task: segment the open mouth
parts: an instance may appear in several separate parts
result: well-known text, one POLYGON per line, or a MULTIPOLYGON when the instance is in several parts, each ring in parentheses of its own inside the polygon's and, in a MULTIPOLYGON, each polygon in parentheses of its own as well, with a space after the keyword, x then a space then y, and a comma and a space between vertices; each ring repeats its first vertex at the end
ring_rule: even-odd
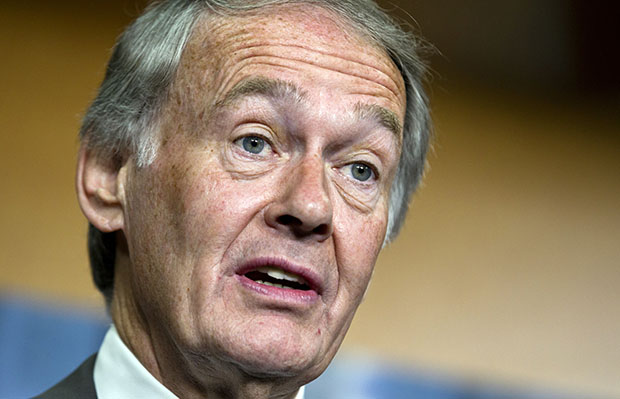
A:
POLYGON ((312 289, 303 277, 292 273, 287 272, 277 267, 271 266, 263 266, 245 273, 244 276, 253 281, 260 284, 285 289, 307 291, 312 289))

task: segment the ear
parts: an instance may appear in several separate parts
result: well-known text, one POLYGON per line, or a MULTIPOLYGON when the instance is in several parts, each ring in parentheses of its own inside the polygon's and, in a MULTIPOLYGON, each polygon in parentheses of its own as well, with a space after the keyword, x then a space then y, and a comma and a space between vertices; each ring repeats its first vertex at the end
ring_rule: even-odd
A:
POLYGON ((78 197, 78 201, 82 211, 91 224, 103 232, 111 232, 124 229, 124 213, 126 172, 127 161, 120 165, 112 159, 96 155, 83 144, 79 150, 76 180, 76 189, 78 197))

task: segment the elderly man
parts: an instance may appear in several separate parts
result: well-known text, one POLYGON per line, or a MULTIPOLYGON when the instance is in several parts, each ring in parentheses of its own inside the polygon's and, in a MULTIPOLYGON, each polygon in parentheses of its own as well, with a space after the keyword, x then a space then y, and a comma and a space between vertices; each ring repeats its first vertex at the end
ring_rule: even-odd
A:
POLYGON ((416 54, 417 44, 370 0, 266 0, 260 1, 172 0, 155 3, 125 31, 117 44, 99 92, 84 120, 77 174, 77 189, 80 206, 90 223, 89 248, 95 283, 105 296, 113 323, 98 353, 41 397, 160 398, 302 398, 304 385, 322 374, 335 354, 366 291, 378 253, 385 243, 395 237, 405 215, 408 201, 422 174, 428 139, 428 110, 421 84, 423 65, 416 54))

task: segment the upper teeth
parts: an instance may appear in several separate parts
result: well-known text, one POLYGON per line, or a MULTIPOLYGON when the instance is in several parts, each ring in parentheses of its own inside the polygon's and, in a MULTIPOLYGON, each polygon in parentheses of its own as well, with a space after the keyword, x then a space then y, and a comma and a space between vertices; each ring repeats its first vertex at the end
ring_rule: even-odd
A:
POLYGON ((264 267, 261 267, 256 270, 260 272, 268 275, 273 278, 283 280, 289 281, 296 282, 300 284, 306 284, 306 280, 301 277, 278 268, 268 266, 264 267))

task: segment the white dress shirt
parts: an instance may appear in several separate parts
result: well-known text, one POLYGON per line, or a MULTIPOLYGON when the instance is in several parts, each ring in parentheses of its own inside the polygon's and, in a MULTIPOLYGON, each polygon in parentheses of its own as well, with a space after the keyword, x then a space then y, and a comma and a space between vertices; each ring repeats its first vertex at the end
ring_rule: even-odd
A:
MULTIPOLYGON (((106 334, 97 356, 94 368, 94 382, 97 395, 99 399, 139 398, 158 399, 177 399, 177 397, 155 378, 147 370, 127 347, 121 339, 114 325, 112 325, 106 334)), ((304 387, 301 387, 294 399, 304 399, 304 387)))

